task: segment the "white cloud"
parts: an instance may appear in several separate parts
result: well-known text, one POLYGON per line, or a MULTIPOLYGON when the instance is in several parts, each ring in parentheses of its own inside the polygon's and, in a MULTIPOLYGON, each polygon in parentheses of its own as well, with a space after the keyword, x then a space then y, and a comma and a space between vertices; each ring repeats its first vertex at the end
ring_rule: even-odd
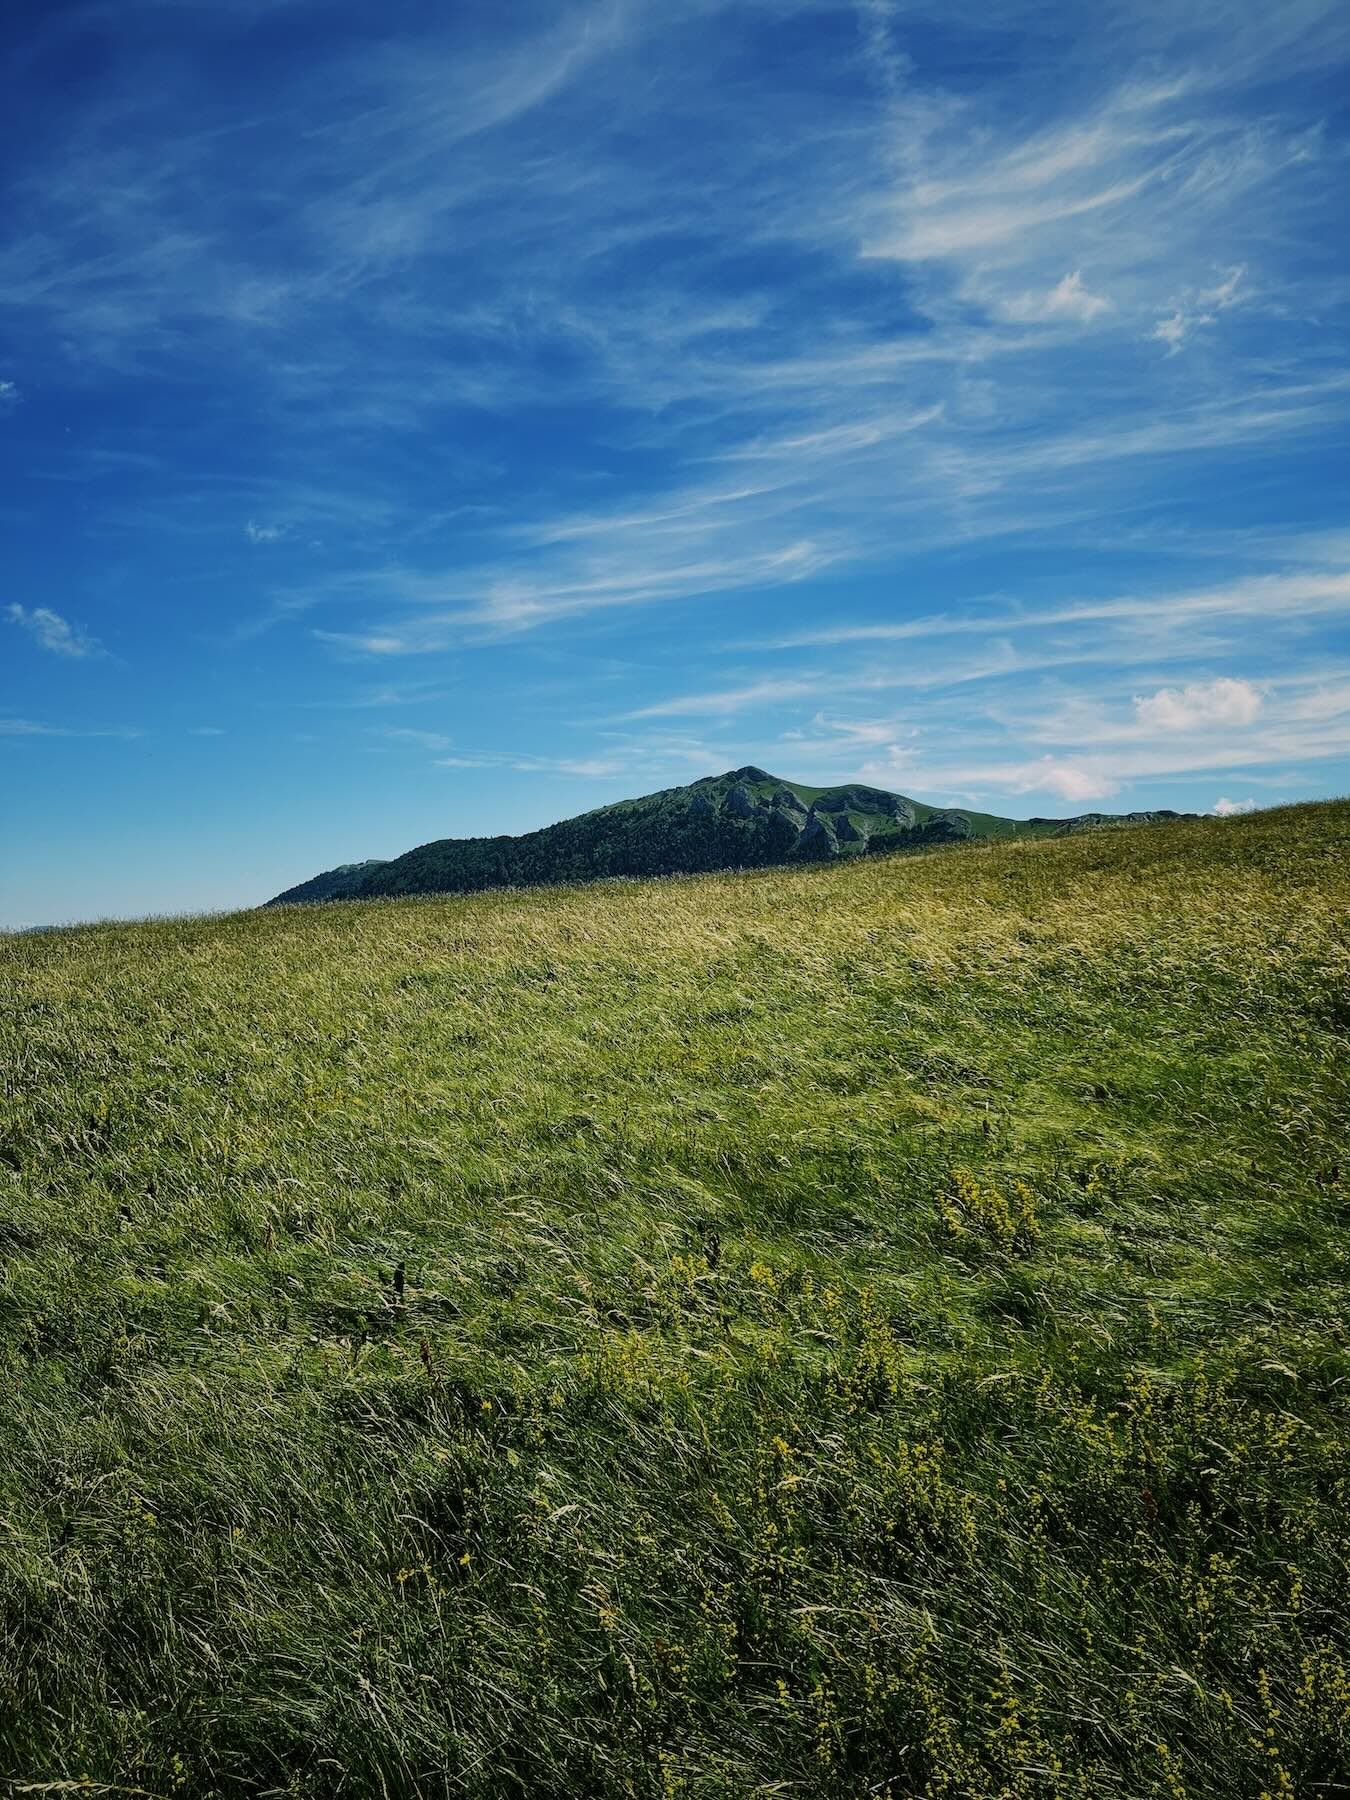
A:
POLYGON ((39 736, 66 735, 61 729, 38 722, 19 718, 0 718, 0 736, 39 736))
POLYGON ((1220 585, 1152 594, 1123 594, 1105 598, 1074 600, 1051 606, 924 615, 913 619, 861 625, 832 625, 759 642, 759 648, 782 650, 873 642, 899 642, 947 636, 1008 634, 1044 628, 1061 629, 1078 625, 1159 623, 1178 628, 1206 621, 1258 621, 1265 624, 1350 612, 1350 570, 1329 568, 1270 575, 1244 576, 1220 585))
POLYGON ((102 647, 97 640, 74 627, 58 613, 46 607, 28 608, 16 603, 5 606, 4 615, 8 621, 22 629, 43 649, 54 654, 79 659, 102 655, 102 647))
MULTIPOLYGON (((775 535, 763 546, 748 541, 755 528, 753 523, 742 542, 727 556, 692 557, 684 540, 642 547, 631 555, 609 549, 600 533, 595 547, 572 576, 552 581, 506 574, 493 581, 486 593, 457 613, 445 615, 443 622, 514 633, 594 610, 692 598, 731 589, 770 588, 806 580, 829 566, 838 553, 822 543, 803 538, 785 544, 775 535)), ((696 550, 705 540, 701 532, 693 538, 696 550)))
POLYGON ((1289 709, 1290 717, 1299 723, 1336 720, 1350 711, 1350 682, 1327 683, 1317 680, 1307 692, 1293 702, 1289 709))
POLYGON ((1118 791, 1119 783, 1098 769, 1072 759, 1063 759, 1048 755, 1005 773, 1005 783, 1016 793, 1049 791, 1072 803, 1082 803, 1107 798, 1118 791))
POLYGON ((866 55, 877 83, 885 94, 892 96, 898 93, 913 67, 911 59, 895 42, 895 29, 898 23, 898 8, 896 0, 858 0, 859 25, 866 55))
POLYGON ((1230 817, 1250 813, 1257 809, 1258 803, 1256 799, 1251 797, 1240 800, 1235 800, 1222 796, 1216 800, 1212 810, 1214 814, 1220 817, 1230 817))
POLYGON ((1118 773, 1101 758, 1045 755, 1033 760, 1012 758, 971 761, 920 758, 902 748, 884 757, 863 763, 860 773, 864 778, 885 784, 903 781, 910 792, 924 798, 939 794, 961 794, 981 805, 998 795, 1048 794, 1078 809, 1118 793, 1121 783, 1118 773))
POLYGON ((446 690, 440 682, 433 679, 399 684, 383 684, 342 699, 303 701, 301 705, 318 709, 359 710, 415 706, 431 703, 445 698, 446 690))
POLYGON ((864 250, 866 255, 918 262, 986 253, 1066 220, 1118 205, 1139 192, 1147 177, 1139 176, 1084 193, 1002 204, 977 198, 968 207, 928 212, 934 201, 929 197, 895 236, 864 250))
POLYGON ((1246 273, 1245 264, 1230 269, 1224 279, 1213 286, 1191 291, 1173 303, 1171 313, 1158 319, 1151 334, 1152 338, 1165 344, 1170 355, 1176 354, 1194 331, 1216 324, 1218 314, 1237 304, 1239 289, 1246 273))
POLYGON ((1080 270, 1074 270, 1063 277, 1055 287, 1044 293, 1027 292, 1001 302, 999 308, 1002 316, 1017 322, 1051 321, 1063 318, 1086 324, 1111 308, 1111 300, 1086 290, 1080 270))
POLYGON ((447 736, 440 733, 410 728, 391 728, 384 728, 379 734, 387 739, 409 743, 423 749, 434 750, 449 750, 452 740, 447 736))
POLYGON ((584 779, 602 779, 623 773, 627 765, 624 760, 616 757, 546 757, 509 751, 472 753, 435 759, 436 766, 460 769, 504 768, 517 773, 540 773, 584 779))
MULTIPOLYGON (((316 639, 348 653, 360 656, 392 656, 405 655, 417 649, 428 648, 425 644, 414 643, 406 636, 388 632, 340 632, 315 628, 312 633, 316 639)), ((434 647, 443 647, 439 642, 434 647)))
MULTIPOLYGON (((898 739, 916 735, 916 730, 894 717, 872 720, 861 719, 849 720, 831 717, 819 711, 810 722, 815 731, 827 735, 826 740, 841 749, 875 748, 883 745, 898 755, 898 739)), ((784 738, 805 737, 804 733, 785 733, 784 738)))
MULTIPOLYGON (((1350 681, 1332 681, 1309 690, 1307 676, 1275 677, 1260 690, 1263 703, 1259 718, 1246 728, 1172 729, 1173 709, 1166 705, 1161 726, 1122 719, 1113 689, 1084 690, 1046 717, 1033 696, 971 713, 956 728, 948 709, 932 709, 925 719, 921 754, 892 752, 866 770, 875 779, 903 775, 908 790, 924 796, 959 791, 982 803, 992 794, 1047 789, 1080 806, 1133 784, 1202 777, 1287 783, 1293 769, 1350 755, 1350 681), (1057 746, 1036 761, 1026 760, 1027 747, 1037 743, 1057 746)), ((1224 700, 1214 702, 1210 684, 1196 684, 1202 695, 1198 710, 1224 711, 1224 700)), ((1182 717, 1192 721, 1198 706, 1177 689, 1182 717)), ((1251 704, 1239 697, 1231 703, 1238 713, 1251 704)))
POLYGON ((13 381, 8 379, 0 379, 0 408, 8 407, 17 403, 20 397, 19 389, 13 381))
POLYGON ((1181 689, 1165 687, 1148 696, 1135 696, 1133 703, 1139 725, 1165 731, 1191 731, 1209 728, 1246 726, 1254 723, 1263 709, 1262 693, 1251 682, 1230 678, 1220 678, 1208 683, 1189 683, 1181 689))
POLYGON ((105 729, 58 726, 36 721, 11 717, 0 719, 0 736, 21 737, 106 738, 125 740, 137 739, 145 734, 137 727, 118 727, 105 729))
POLYGON ((1240 265, 1231 269, 1225 279, 1217 285, 1201 292, 1199 299, 1200 305, 1222 310, 1235 303, 1238 289, 1246 273, 1245 266, 1240 265))
POLYGON ((259 545, 277 542, 286 535, 287 527, 279 524, 261 524, 250 518, 244 526, 244 534, 252 544, 259 545))
POLYGON ((655 718, 706 715, 730 715, 746 707, 777 702, 817 694, 820 688, 819 679, 798 678, 765 679, 736 689, 696 693, 679 696, 638 709, 624 715, 629 720, 655 718))

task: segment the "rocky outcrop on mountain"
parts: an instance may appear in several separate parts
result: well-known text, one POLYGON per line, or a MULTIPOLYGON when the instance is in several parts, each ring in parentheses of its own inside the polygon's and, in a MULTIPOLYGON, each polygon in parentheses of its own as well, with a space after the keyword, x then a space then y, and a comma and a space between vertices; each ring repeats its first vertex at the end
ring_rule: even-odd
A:
POLYGON ((812 856, 833 855, 838 853, 838 838, 834 823, 828 814, 812 812, 799 839, 799 849, 812 856))
POLYGON ((1054 836, 1069 835, 1091 830, 1110 829, 1165 823, 1192 816, 1167 809, 1140 811, 1119 815, 1088 813, 1068 820, 1054 822, 1054 836))

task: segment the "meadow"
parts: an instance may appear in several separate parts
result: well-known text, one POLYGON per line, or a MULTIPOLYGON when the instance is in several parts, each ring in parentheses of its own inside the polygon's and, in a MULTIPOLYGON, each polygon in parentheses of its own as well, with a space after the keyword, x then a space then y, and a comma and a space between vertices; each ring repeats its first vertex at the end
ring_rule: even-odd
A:
POLYGON ((1350 804, 736 875, 281 910, 0 938, 0 1780, 13 1792, 195 1796, 754 1797, 909 1800, 1275 1800, 1350 1794, 1350 804))

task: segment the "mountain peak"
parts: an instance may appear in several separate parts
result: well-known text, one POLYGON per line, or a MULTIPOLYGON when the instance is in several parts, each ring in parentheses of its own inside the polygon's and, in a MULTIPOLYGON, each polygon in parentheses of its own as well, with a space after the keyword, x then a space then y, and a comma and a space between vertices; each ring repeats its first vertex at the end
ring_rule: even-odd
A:
POLYGON ((523 835, 436 840, 391 861, 345 864, 287 890, 269 904, 488 889, 746 868, 925 848, 971 840, 1047 836, 1114 825, 1152 822, 1156 814, 1021 822, 957 808, 940 808, 857 781, 821 787, 781 780, 754 764, 630 801, 621 801, 523 835))

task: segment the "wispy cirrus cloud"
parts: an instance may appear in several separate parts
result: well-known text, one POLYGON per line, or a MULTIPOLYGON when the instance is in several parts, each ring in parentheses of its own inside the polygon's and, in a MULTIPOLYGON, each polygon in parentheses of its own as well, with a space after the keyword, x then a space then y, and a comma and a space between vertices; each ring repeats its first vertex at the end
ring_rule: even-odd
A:
POLYGON ((45 739, 50 738, 106 738, 130 740, 142 737, 146 734, 138 727, 120 727, 98 728, 55 725, 48 722, 16 717, 0 717, 0 737, 45 739))
POLYGON ((55 655, 75 659, 85 659, 105 654, 103 647, 97 640, 72 624, 51 608, 42 606, 30 608, 12 602, 4 608, 4 619, 24 632, 42 649, 55 655))
POLYGON ((1005 634, 1107 623, 1197 624, 1212 620, 1277 622, 1350 615, 1350 568, 1303 569, 1253 574, 1206 586, 1075 600, 1044 606, 985 605, 951 613, 922 615, 904 620, 833 624, 793 633, 761 647, 789 650, 869 643, 894 643, 947 636, 1005 634))
POLYGON ((1081 270, 1076 269, 1066 274, 1050 289, 1042 293, 1032 292, 1011 296, 999 303, 1002 316, 1018 322, 1051 322, 1063 319, 1089 324, 1101 315, 1111 310, 1111 300, 1104 295, 1091 293, 1085 285, 1081 270))
MULTIPOLYGON (((904 48, 905 25, 882 4, 862 9, 858 41, 831 46, 843 69, 860 53, 876 74, 875 105, 848 114, 806 89, 794 99, 793 134, 719 131, 718 63, 743 51, 760 19, 755 6, 676 7, 661 19, 621 4, 573 6, 545 28, 508 32, 466 54, 451 33, 370 53, 342 46, 291 78, 286 115, 307 121, 301 138, 277 119, 262 132, 294 198, 285 219, 220 179, 246 127, 208 110, 167 166, 151 138, 127 134, 124 107, 93 113, 42 175, 43 223, 12 255, 11 305, 71 326, 116 361, 180 356, 207 331, 223 349, 288 439, 311 442, 335 428, 419 433, 467 402, 532 428, 541 358, 550 366, 549 398, 587 407, 597 434, 586 455, 638 455, 647 471, 641 505, 578 506, 555 480, 468 547, 419 523, 419 552, 395 574, 382 551, 343 581, 289 574, 293 606, 323 612, 321 641, 368 655, 443 654, 460 630, 532 631, 607 609, 677 604, 724 591, 760 591, 880 559, 917 518, 922 548, 1015 531, 1031 509, 1047 530, 1120 504, 1122 469, 1204 449, 1221 456, 1346 419, 1347 394, 1235 361, 1221 398, 1205 383, 1179 392, 1129 358, 1160 319, 1216 320, 1237 301, 1236 277, 1318 192, 1302 177, 1318 153, 1303 121, 1251 120, 1216 101, 1211 65, 1151 20, 1102 22, 1120 80, 1105 95, 1069 54, 1062 91, 1038 94, 1041 123, 924 73, 904 48), (1085 430, 1078 398, 1105 332, 1127 369, 1085 430), (688 471, 715 458, 765 465, 766 481, 691 492, 688 471), (641 110, 619 98, 610 123, 596 123, 595 92, 622 95, 625 72, 640 64, 651 87, 641 110), (867 271, 894 266, 910 320, 897 331, 867 271), (413 605, 452 603, 439 631, 378 610, 405 591, 413 605), (654 284, 640 271, 671 240, 685 246, 654 284), (1073 471, 1075 490, 1046 494, 1044 471, 1073 471), (1189 56, 1163 80, 1129 66, 1189 56), (715 136, 723 163, 698 148, 715 136), (332 615, 358 606, 355 628, 332 615)), ((283 479, 273 509, 245 527, 253 543, 277 542, 290 507, 283 479)), ((1300 36, 1260 34, 1274 56, 1334 27, 1317 8, 1300 36)), ((1231 36, 1223 51, 1246 80, 1257 65, 1231 36)), ((1278 276, 1262 268, 1261 293, 1281 305, 1278 276)))
MULTIPOLYGON (((87 354, 117 363, 185 353, 204 329, 233 342, 236 355, 250 355, 249 341, 296 325, 307 333, 310 368, 323 360, 313 327, 387 271, 436 252, 438 228, 499 195, 507 176, 466 151, 467 167, 455 168, 456 151, 519 121, 574 83, 590 64, 623 41, 631 15, 620 0, 571 6, 541 31, 468 44, 448 36, 339 35, 288 73, 286 118, 267 124, 259 111, 234 109, 168 25, 163 54, 177 57, 180 84, 176 94, 111 87, 82 114, 22 190, 26 217, 0 257, 9 309, 55 320, 87 354), (245 203, 227 175, 261 150, 263 160, 282 154, 289 172, 285 200, 260 188, 245 203), (175 142, 172 159, 159 154, 165 134, 175 142)), ((75 7, 64 26, 79 31, 89 9, 75 7)), ((186 45, 209 58, 209 32, 186 45)), ((289 373, 304 381, 303 350, 289 373)), ((59 43, 63 24, 53 18, 49 36, 59 43)))
POLYGON ((433 677, 393 682, 381 682, 343 694, 307 699, 299 703, 306 709, 318 710, 359 711, 422 706, 442 702, 451 690, 442 678, 433 677))
POLYGON ((333 648, 336 653, 355 659, 405 656, 446 648, 444 634, 429 636, 424 632, 416 635, 405 632, 343 632, 314 628, 312 635, 318 641, 333 648))
POLYGON ((1157 321, 1151 335, 1167 347, 1169 354, 1177 354, 1196 330, 1216 324, 1219 314, 1239 303, 1239 289, 1246 271, 1242 265, 1229 271, 1222 281, 1209 288, 1189 292, 1173 304, 1169 313, 1157 321))
POLYGON ((65 735, 61 729, 41 722, 12 717, 0 719, 0 735, 17 737, 65 735))
POLYGON ((710 692, 696 692, 670 698, 632 711, 624 715, 629 720, 706 715, 734 716, 749 707, 809 697, 820 692, 821 677, 804 676, 762 680, 740 687, 710 692))
POLYGON ((523 752, 496 751, 492 752, 472 752, 435 758, 436 766, 464 770, 505 769, 515 773, 544 774, 579 779, 602 779, 622 774, 628 765, 626 759, 618 756, 576 757, 557 757, 532 755, 523 752))
POLYGON ((389 727, 379 730, 378 735, 388 741, 408 745, 421 750, 448 750, 452 742, 450 737, 442 733, 406 727, 400 728, 389 727))

